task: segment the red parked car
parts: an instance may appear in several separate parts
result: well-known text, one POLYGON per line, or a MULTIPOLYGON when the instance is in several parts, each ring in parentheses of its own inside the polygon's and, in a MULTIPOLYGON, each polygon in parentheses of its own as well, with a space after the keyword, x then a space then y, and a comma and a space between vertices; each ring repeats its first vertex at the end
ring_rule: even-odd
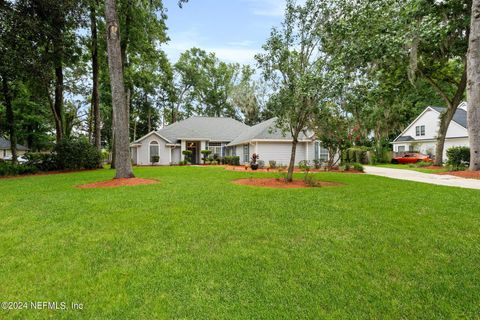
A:
POLYGON ((394 164, 405 164, 423 162, 433 162, 433 160, 427 155, 416 153, 412 153, 414 154, 405 154, 402 156, 398 157, 394 157, 391 162, 394 164))

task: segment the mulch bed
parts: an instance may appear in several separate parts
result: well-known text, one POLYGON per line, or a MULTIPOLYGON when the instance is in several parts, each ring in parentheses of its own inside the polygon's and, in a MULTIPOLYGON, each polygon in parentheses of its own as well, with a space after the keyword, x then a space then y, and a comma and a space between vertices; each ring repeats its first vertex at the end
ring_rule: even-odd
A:
MULTIPOLYGON (((273 173, 286 172, 289 170, 285 169, 281 170, 277 168, 275 169, 265 168, 261 169, 253 170, 249 167, 248 166, 246 170, 244 166, 225 166, 225 169, 230 171, 251 172, 269 172, 273 173)), ((363 172, 351 169, 347 171, 341 171, 336 167, 332 168, 332 169, 327 171, 323 169, 311 169, 310 172, 326 172, 345 173, 363 173, 363 172)), ((303 173, 303 171, 298 168, 295 168, 294 171, 296 173, 303 173)))
POLYGON ((127 186, 131 186, 144 185, 155 184, 159 182, 158 180, 138 178, 121 178, 119 179, 115 179, 104 181, 87 184, 77 186, 77 188, 83 189, 98 188, 111 188, 127 186))
POLYGON ((82 172, 87 171, 91 171, 100 170, 98 169, 79 169, 75 170, 66 170, 46 171, 40 171, 36 173, 19 175, 11 176, 0 176, 0 179, 10 179, 23 178, 35 176, 43 176, 50 175, 65 174, 82 172))
POLYGON ((441 172, 436 174, 445 175, 451 175, 464 178, 471 179, 480 179, 480 171, 451 171, 447 172, 441 172))
MULTIPOLYGON (((272 188, 309 188, 312 187, 308 185, 302 180, 294 180, 291 182, 287 182, 282 179, 270 178, 248 178, 244 179, 233 180, 233 183, 241 185, 245 185, 261 187, 272 188)), ((343 184, 334 182, 318 181, 317 187, 329 187, 340 186, 343 184)))

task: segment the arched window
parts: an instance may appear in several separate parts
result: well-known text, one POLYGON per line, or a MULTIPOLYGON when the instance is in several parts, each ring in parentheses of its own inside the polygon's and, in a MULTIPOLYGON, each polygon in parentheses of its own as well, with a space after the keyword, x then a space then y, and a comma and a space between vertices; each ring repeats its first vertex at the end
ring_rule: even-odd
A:
POLYGON ((153 141, 151 142, 150 143, 149 149, 150 157, 150 162, 153 163, 159 162, 159 145, 157 141, 153 141))

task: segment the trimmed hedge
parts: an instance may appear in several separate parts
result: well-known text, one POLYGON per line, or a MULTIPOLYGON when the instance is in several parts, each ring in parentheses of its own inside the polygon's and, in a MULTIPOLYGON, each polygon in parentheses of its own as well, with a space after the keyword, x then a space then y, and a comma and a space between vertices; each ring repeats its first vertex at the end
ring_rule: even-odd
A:
POLYGON ((0 176, 12 176, 28 174, 32 174, 38 172, 38 170, 35 166, 26 164, 17 164, 13 165, 11 162, 0 162, 0 176))
POLYGON ((370 149, 366 147, 351 147, 353 148, 349 148, 342 152, 342 162, 345 163, 353 163, 368 164, 368 157, 367 153, 370 149))
POLYGON ((240 157, 238 156, 225 156, 222 161, 224 164, 231 165, 240 165, 240 157))
POLYGON ((470 160, 470 148, 466 147, 450 147, 446 152, 446 154, 448 158, 447 164, 453 166, 453 167, 466 166, 469 164, 470 160))
POLYGON ((89 143, 87 139, 80 138, 78 139, 64 139, 54 147, 56 161, 59 169, 94 169, 100 167, 101 161, 101 153, 93 145, 89 143))

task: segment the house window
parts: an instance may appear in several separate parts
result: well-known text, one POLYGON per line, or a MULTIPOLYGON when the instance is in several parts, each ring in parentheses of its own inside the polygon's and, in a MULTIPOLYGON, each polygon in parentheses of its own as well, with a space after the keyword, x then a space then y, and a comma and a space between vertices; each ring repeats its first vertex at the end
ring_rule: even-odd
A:
POLYGON ((246 143, 243 147, 243 161, 244 163, 248 163, 249 161, 249 145, 247 144, 246 143))
POLYGON ((157 141, 152 141, 150 144, 149 148, 150 154, 150 162, 153 163, 153 157, 158 156, 159 156, 159 145, 157 141))
POLYGON ((218 156, 222 156, 222 147, 221 143, 210 142, 208 145, 208 150, 212 152, 211 153, 212 156, 216 154, 218 156))
POLYGON ((328 161, 329 154, 328 149, 323 147, 321 143, 317 141, 314 146, 315 147, 314 154, 314 158, 323 161, 328 161))
POLYGON ((420 125, 422 126, 417 126, 415 127, 416 131, 416 136, 425 136, 425 125, 420 125))
POLYGON ((398 146, 397 152, 405 152, 405 146, 398 146))

